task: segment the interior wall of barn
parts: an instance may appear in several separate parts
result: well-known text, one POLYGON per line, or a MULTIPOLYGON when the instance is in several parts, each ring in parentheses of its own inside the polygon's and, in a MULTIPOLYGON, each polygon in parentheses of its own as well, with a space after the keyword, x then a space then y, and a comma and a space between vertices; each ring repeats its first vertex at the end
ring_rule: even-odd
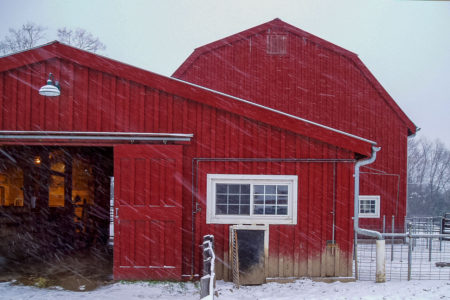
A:
POLYGON ((0 149, 0 187, 7 192, 2 195, 0 210, 0 233, 2 237, 0 255, 6 258, 6 265, 45 261, 82 251, 95 248, 104 253, 108 253, 110 204, 109 197, 109 187, 113 166, 111 149, 96 147, 69 147, 32 145, 8 146, 2 145, 0 149))

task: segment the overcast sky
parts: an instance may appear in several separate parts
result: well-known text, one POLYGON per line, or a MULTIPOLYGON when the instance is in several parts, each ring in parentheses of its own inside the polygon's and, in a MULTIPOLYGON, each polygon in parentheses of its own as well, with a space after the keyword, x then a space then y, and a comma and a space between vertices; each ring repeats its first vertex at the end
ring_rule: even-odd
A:
POLYGON ((439 138, 450 148, 450 1, 368 0, 311 0, 307 1, 259 0, 186 1, 164 0, 159 1, 115 0, 66 1, 60 0, 0 0, 0 39, 8 33, 8 28, 17 28, 28 21, 47 27, 46 41, 56 40, 56 28, 63 27, 74 28, 81 27, 98 36, 108 48, 99 54, 164 75, 170 76, 195 48, 268 21, 277 18, 358 54, 361 59, 404 111, 421 130, 418 134, 432 139, 439 138))

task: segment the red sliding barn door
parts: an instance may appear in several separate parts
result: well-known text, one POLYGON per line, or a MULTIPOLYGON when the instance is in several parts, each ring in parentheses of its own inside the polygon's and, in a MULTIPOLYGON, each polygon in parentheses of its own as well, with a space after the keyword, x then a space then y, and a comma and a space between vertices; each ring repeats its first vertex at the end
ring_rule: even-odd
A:
POLYGON ((182 185, 182 146, 166 145, 118 145, 114 149, 115 203, 114 279, 148 279, 165 280, 170 279, 181 280, 181 229, 182 207, 181 203, 182 185))

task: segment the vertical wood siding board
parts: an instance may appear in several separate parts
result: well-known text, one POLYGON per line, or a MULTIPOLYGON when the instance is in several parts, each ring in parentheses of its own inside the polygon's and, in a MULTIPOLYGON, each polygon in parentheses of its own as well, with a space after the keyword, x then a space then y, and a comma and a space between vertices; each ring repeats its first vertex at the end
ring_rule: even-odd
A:
MULTIPOLYGON (((301 202, 300 204, 302 186, 303 182, 302 181, 300 165, 299 163, 293 164, 295 173, 298 177, 298 190, 297 192, 298 198, 294 200, 297 201, 297 217, 297 223, 293 229, 294 238, 293 236, 294 245, 293 254, 294 267, 293 276, 295 277, 299 277, 301 273, 300 272, 300 249, 301 243, 300 234, 302 230, 302 216, 299 211, 302 209, 301 202)), ((294 149, 295 153, 292 157, 299 158, 300 156, 300 138, 295 138, 295 145, 294 149)))
POLYGON ((239 125, 239 129, 237 133, 238 134, 239 146, 238 157, 244 157, 244 149, 243 145, 245 142, 244 133, 243 135, 243 130, 245 130, 245 126, 244 119, 242 116, 239 116, 238 119, 239 125))
MULTIPOLYGON (((117 77, 112 75, 111 74, 110 81, 110 85, 111 83, 110 90, 110 98, 108 99, 109 103, 110 110, 108 118, 109 120, 108 129, 106 130, 113 132, 116 130, 115 124, 116 122, 116 116, 117 96, 117 77)), ((147 224, 148 228, 150 228, 150 224, 147 224)))
POLYGON ((39 88, 40 88, 39 83, 39 69, 38 64, 34 64, 30 65, 30 74, 31 72, 30 81, 31 86, 30 103, 30 117, 29 130, 35 130, 38 128, 39 120, 39 97, 41 97, 38 92, 39 88))
POLYGON ((4 102, 7 98, 6 99, 5 88, 5 83, 4 85, 5 77, 5 72, 0 72, 0 129, 3 130, 5 129, 4 119, 3 117, 5 108, 4 103, 4 102))
POLYGON ((86 126, 86 130, 89 131, 95 131, 95 126, 94 129, 92 124, 95 122, 96 110, 96 106, 92 103, 94 98, 96 97, 95 92, 96 94, 96 86, 95 77, 94 75, 96 71, 92 69, 88 69, 87 72, 87 76, 88 86, 86 102, 86 122, 87 120, 86 126))
POLYGON ((4 72, 3 89, 4 90, 2 108, 3 113, 2 114, 3 118, 2 119, 2 129, 6 130, 10 130, 9 123, 10 125, 11 111, 11 92, 10 81, 11 73, 9 70, 8 72, 4 72))
POLYGON ((13 70, 10 74, 11 74, 10 79, 11 77, 11 105, 12 103, 11 110, 11 122, 8 126, 13 130, 17 130, 18 110, 19 105, 18 104, 18 82, 17 78, 18 74, 17 70, 13 70))
MULTIPOLYGON (((112 130, 110 126, 111 124, 111 113, 113 104, 112 99, 113 95, 111 90, 113 77, 112 75, 106 73, 102 73, 102 85, 99 93, 101 98, 100 105, 100 111, 101 118, 100 127, 100 131, 105 132, 111 132, 112 130)), ((147 226, 145 223, 143 226, 147 226)), ((145 230, 144 233, 145 236, 145 230)))
POLYGON ((103 72, 98 71, 96 78, 97 80, 96 93, 96 97, 93 102, 97 109, 96 114, 96 121, 95 128, 98 132, 102 131, 102 123, 105 121, 103 117, 103 112, 106 108, 106 105, 103 93, 103 87, 105 83, 104 76, 103 72))
POLYGON ((154 124, 153 129, 154 127, 155 132, 161 131, 159 123, 159 119, 160 103, 160 96, 161 92, 159 90, 155 90, 154 101, 154 108, 153 113, 154 111, 154 116, 153 121, 154 119, 154 124))
MULTIPOLYGON (((57 116, 55 113, 56 100, 53 98, 57 98, 55 97, 43 97, 45 105, 44 107, 43 118, 43 123, 42 123, 45 129, 45 130, 49 131, 54 130, 54 123, 57 122, 57 116)), ((54 60, 47 60, 49 61, 45 61, 45 70, 46 68, 45 74, 48 76, 49 73, 52 73, 55 77, 59 75, 57 73, 56 75, 56 70, 54 62, 54 60)))
MULTIPOLYGON (((67 91, 63 91, 66 93, 63 93, 63 97, 59 96, 60 97, 54 97, 54 109, 53 114, 55 119, 55 123, 53 125, 52 129, 57 131, 60 127, 60 123, 66 121, 62 118, 61 111, 61 110, 65 108, 66 107, 62 107, 64 104, 64 100, 67 101, 67 91)), ((60 85, 62 78, 62 74, 61 70, 63 62, 62 63, 61 59, 57 59, 56 61, 55 59, 55 79, 60 81, 60 85)))
MULTIPOLYGON (((347 211, 346 228, 349 228, 347 235, 347 239, 345 250, 346 259, 347 263, 347 274, 352 272, 352 267, 350 263, 351 261, 351 256, 353 243, 353 236, 351 228, 353 228, 353 221, 352 216, 353 218, 354 205, 353 201, 350 201, 350 205, 348 205, 347 211)), ((347 164, 347 176, 346 176, 348 184, 348 195, 349 199, 353 199, 354 192, 354 188, 353 171, 352 165, 347 164)))
POLYGON ((173 132, 173 121, 174 123, 173 116, 174 118, 173 111, 174 99, 173 95, 170 95, 170 97, 167 97, 167 122, 166 129, 167 127, 167 132, 173 132))
POLYGON ((69 93, 70 93, 69 89, 71 88, 68 82, 70 74, 68 74, 67 66, 67 62, 63 60, 59 59, 58 62, 59 66, 57 75, 55 73, 56 80, 58 80, 60 84, 61 93, 59 97, 56 97, 56 105, 55 110, 56 118, 58 121, 54 129, 59 131, 66 130, 68 123, 68 119, 67 114, 69 113, 68 109, 69 93))
POLYGON ((131 86, 129 81, 127 80, 123 80, 123 100, 121 108, 123 109, 122 114, 123 115, 121 127, 123 131, 130 131, 130 121, 129 116, 131 100, 131 96, 130 92, 131 86))
POLYGON ((81 131, 81 124, 80 119, 81 121, 82 101, 81 90, 83 87, 81 77, 81 71, 79 66, 73 65, 73 79, 74 77, 73 84, 74 85, 73 92, 73 103, 72 120, 73 118, 72 129, 74 131, 81 131))
POLYGON ((82 107, 81 108, 81 130, 83 131, 87 131, 88 125, 88 111, 89 91, 90 87, 89 72, 88 68, 82 67, 80 71, 81 73, 81 80, 82 87, 80 87, 81 92, 80 96, 81 96, 82 107))
MULTIPOLYGON (((326 270, 326 260, 325 262, 326 254, 324 251, 326 250, 326 242, 328 238, 328 228, 327 223, 330 212, 330 208, 328 205, 328 180, 327 176, 328 172, 327 165, 326 163, 321 163, 321 179, 322 183, 321 194, 321 227, 320 225, 321 231, 321 243, 320 247, 321 259, 321 276, 325 276, 326 270)), ((328 157, 328 151, 327 145, 323 144, 322 147, 322 157, 328 157)), ((331 240, 331 236, 329 239, 331 240)))
POLYGON ((23 125, 25 120, 24 118, 26 113, 25 100, 25 87, 26 89, 25 83, 24 85, 25 79, 24 68, 23 67, 16 70, 16 78, 15 80, 17 84, 17 90, 16 99, 15 99, 17 104, 15 114, 17 115, 16 118, 16 130, 23 130, 23 125))
POLYGON ((138 131, 140 132, 144 132, 145 124, 145 97, 146 95, 145 90, 145 86, 139 84, 139 122, 138 131))
POLYGON ((116 116, 117 114, 116 129, 118 131, 126 131, 125 118, 125 104, 127 100, 126 91, 126 84, 124 80, 119 78, 118 79, 117 84, 119 92, 118 93, 119 98, 118 100, 118 104, 116 107, 116 116))
MULTIPOLYGON (((307 238, 308 250, 308 276, 314 276, 313 261, 313 256, 315 248, 314 249, 315 239, 315 228, 314 230, 315 223, 314 208, 316 199, 315 198, 316 193, 315 189, 315 185, 314 181, 315 179, 314 175, 315 175, 314 165, 309 162, 309 189, 308 222, 308 228, 307 232, 308 240, 307 238)), ((312 143, 310 141, 309 145, 309 154, 311 155, 312 148, 311 150, 312 143)))
POLYGON ((30 66, 26 66, 25 83, 26 81, 25 90, 25 106, 24 121, 23 125, 22 130, 30 130, 31 128, 31 98, 34 91, 32 85, 32 70, 30 66))
POLYGON ((67 78, 67 96, 65 108, 62 110, 64 111, 63 116, 63 120, 62 124, 66 124, 61 126, 61 128, 65 128, 63 130, 73 131, 73 118, 74 96, 74 68, 73 64, 69 62, 65 62, 64 67, 65 65, 65 71, 67 78))
POLYGON ((153 105, 152 100, 152 93, 150 88, 148 87, 144 87, 143 110, 144 111, 143 116, 143 121, 142 119, 143 125, 143 131, 146 132, 154 132, 151 128, 152 123, 151 120, 151 106, 153 105))

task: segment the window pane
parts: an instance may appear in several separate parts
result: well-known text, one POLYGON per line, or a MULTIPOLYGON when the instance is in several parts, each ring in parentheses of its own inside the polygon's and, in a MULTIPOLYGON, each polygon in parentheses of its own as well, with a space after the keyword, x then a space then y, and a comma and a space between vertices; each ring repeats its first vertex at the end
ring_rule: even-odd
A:
POLYGON ((241 198, 240 202, 241 206, 242 204, 246 205, 244 204, 250 204, 250 196, 249 194, 245 194, 240 196, 241 197, 240 200, 241 198))
POLYGON ((254 198, 254 203, 257 204, 264 204, 264 195, 255 195, 254 198))
POLYGON ((227 205, 216 205, 216 214, 221 215, 226 215, 227 213, 227 205))
POLYGON ((239 195, 229 195, 229 202, 227 203, 232 204, 239 204, 239 195))
POLYGON ((229 186, 228 184, 229 194, 239 194, 240 192, 240 185, 234 184, 230 184, 229 186))
POLYGON ((250 206, 248 205, 241 205, 240 208, 240 214, 243 215, 249 215, 250 213, 250 206))
POLYGON ((276 185, 266 185, 265 188, 265 193, 268 194, 276 194, 276 185))
POLYGON ((288 213, 287 206, 277 206, 277 215, 287 215, 288 213))
POLYGON ((269 204, 276 204, 276 196, 274 195, 266 195, 265 199, 265 203, 266 205, 269 204))
POLYGON ((227 193, 227 185, 225 184, 217 184, 216 187, 216 193, 220 193, 225 194, 227 193))
POLYGON ((216 214, 225 215, 249 215, 250 194, 248 194, 250 190, 250 184, 216 184, 216 214), (243 205, 248 207, 241 209, 240 206, 243 205), (242 194, 242 192, 246 192, 246 194, 242 194))
POLYGON ((288 193, 288 185, 278 185, 277 188, 277 194, 282 195, 287 195, 288 193))
POLYGON ((254 193, 255 195, 260 194, 264 194, 264 185, 254 185, 254 193))
POLYGON ((278 196, 277 199, 278 199, 277 204, 287 205, 288 201, 288 197, 286 196, 278 196))
POLYGON ((264 205, 254 205, 254 209, 253 213, 256 215, 263 215, 264 213, 264 205))
POLYGON ((222 194, 218 194, 216 197, 216 203, 219 204, 227 204, 227 195, 225 194, 226 195, 222 194))
POLYGON ((229 205, 228 210, 228 214, 239 214, 239 205, 229 205))
POLYGON ((275 206, 273 205, 266 205, 265 210, 265 215, 275 215, 275 206))
POLYGON ((250 194, 250 184, 244 184, 246 185, 241 185, 241 194, 250 194))

